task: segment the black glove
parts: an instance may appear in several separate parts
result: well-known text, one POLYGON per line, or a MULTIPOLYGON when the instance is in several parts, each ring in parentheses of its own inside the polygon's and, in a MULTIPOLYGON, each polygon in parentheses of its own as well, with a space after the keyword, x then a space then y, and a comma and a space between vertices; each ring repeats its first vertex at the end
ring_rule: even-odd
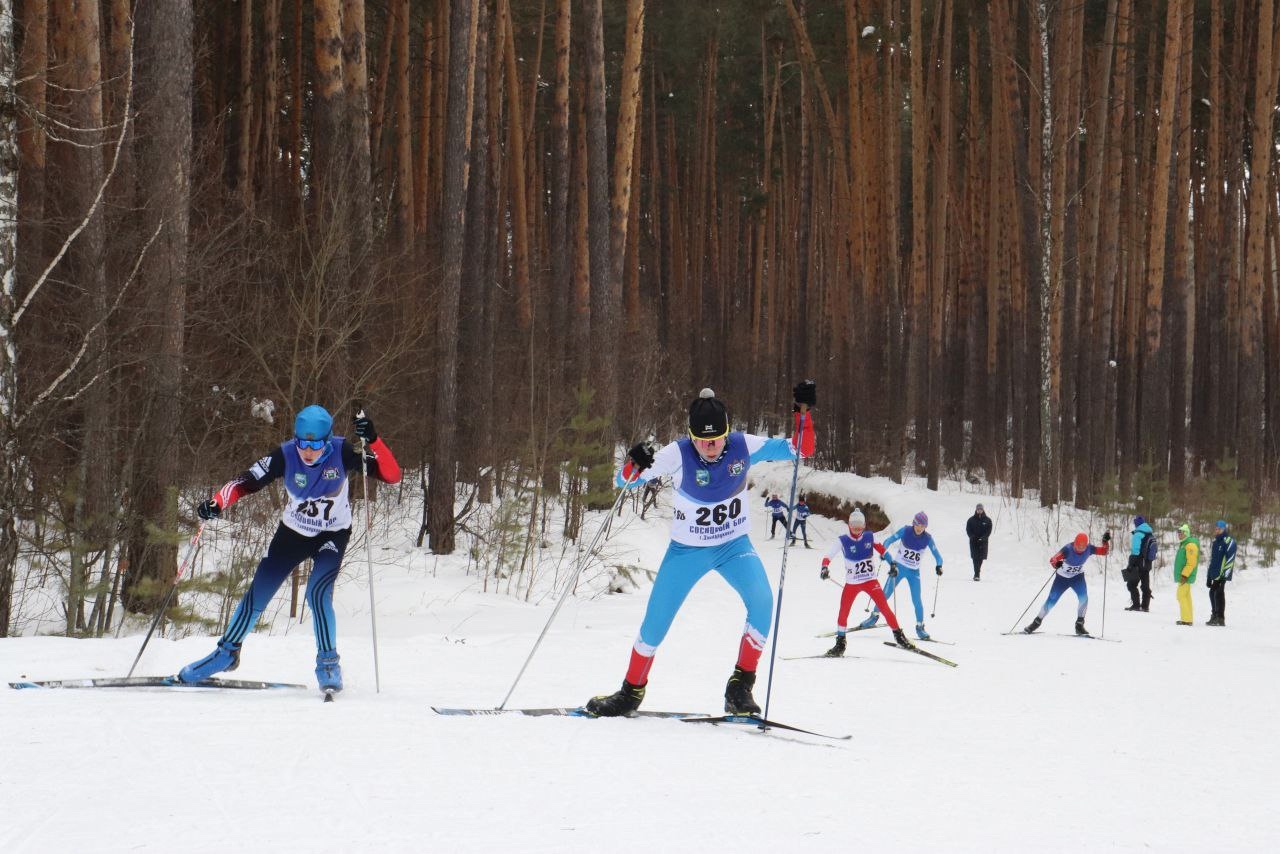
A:
POLYGON ((797 406, 804 405, 810 407, 816 406, 816 383, 812 380, 806 379, 796 384, 793 389, 793 398, 797 406))
POLYGON ((943 576, 943 568, 941 564, 936 565, 936 572, 937 576, 943 576))
POLYGON ((366 444, 372 444, 378 437, 372 421, 366 416, 362 412, 353 418, 354 433, 359 438, 365 441, 366 444))
POLYGON ((1112 536, 1110 531, 1105 531, 1102 537, 1102 542, 1105 544, 1111 541, 1112 536))
POLYGON ((627 455, 633 464, 634 473, 638 474, 653 466, 654 462, 654 455, 652 450, 647 444, 642 442, 637 444, 628 451, 627 455))
POLYGON ((828 566, 822 566, 820 570, 820 578, 823 580, 827 580, 830 574, 828 566))
POLYGON ((197 506, 197 516, 203 520, 212 520, 220 517, 221 509, 217 503, 212 499, 208 499, 197 506))
POLYGON ((898 567, 896 563, 897 562, 889 561, 888 577, 896 577, 898 574, 898 567))

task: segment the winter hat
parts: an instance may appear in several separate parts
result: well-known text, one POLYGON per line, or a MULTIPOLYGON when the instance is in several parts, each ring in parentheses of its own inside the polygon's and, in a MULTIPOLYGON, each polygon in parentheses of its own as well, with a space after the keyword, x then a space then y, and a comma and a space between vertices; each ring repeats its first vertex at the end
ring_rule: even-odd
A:
POLYGON ((1215 523, 1215 527, 1223 530, 1227 529, 1228 525, 1226 521, 1220 519, 1215 523))
POLYGON ((722 401, 716 398, 713 390, 705 387, 690 405, 689 412, 689 433, 691 438, 709 440, 722 438, 728 434, 728 417, 726 408, 722 401))
POLYGON ((1184 538, 1187 538, 1191 536, 1191 527, 1185 523, 1180 525, 1178 529, 1179 534, 1184 538))
POLYGON ((296 417, 294 427, 295 437, 308 440, 323 440, 331 437, 333 420, 329 412, 320 405, 309 405, 300 411, 296 417))
POLYGON ((928 517, 924 511, 919 511, 913 518, 913 524, 923 527, 928 527, 928 517))
POLYGON ((1073 542, 1074 547, 1078 551, 1082 551, 1089 545, 1089 536, 1085 533, 1081 532, 1076 535, 1073 542))
POLYGON ((1133 524, 1135 528, 1139 527, 1147 522, 1144 517, 1140 515, 1134 517, 1133 524))
POLYGON ((978 503, 975 508, 975 512, 980 511, 986 512, 982 503, 978 503))
POLYGON ((862 511, 858 510, 854 510, 848 517, 848 523, 851 528, 865 528, 865 517, 862 511))

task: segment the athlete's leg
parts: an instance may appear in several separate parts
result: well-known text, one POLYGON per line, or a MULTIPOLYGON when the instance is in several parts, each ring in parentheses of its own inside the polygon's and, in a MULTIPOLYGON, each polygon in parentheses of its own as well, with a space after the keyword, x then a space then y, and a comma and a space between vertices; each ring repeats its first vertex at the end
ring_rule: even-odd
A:
POLYGON ((763 564, 751 545, 748 537, 743 536, 724 545, 716 570, 741 597, 747 612, 737 665, 742 670, 752 672, 756 670, 763 647, 772 625, 773 596, 763 564))
POLYGON ((852 605, 859 591, 858 585, 846 583, 843 588, 841 595, 837 623, 837 631, 842 633, 847 631, 848 617, 852 605))
POLYGON ((671 543, 657 573, 639 633, 634 644, 626 679, 633 685, 645 685, 657 648, 663 641, 678 611, 692 588, 712 567, 714 549, 671 543))
POLYGON ((1061 595, 1068 587, 1070 583, 1069 580, 1060 575, 1055 574, 1054 579, 1047 597, 1038 614, 1038 618, 1042 620, 1056 604, 1061 595))
POLYGON ((914 606, 915 614, 917 623, 923 623, 924 619, 924 612, 921 594, 920 574, 919 570, 904 570, 911 594, 914 606))
POLYGON ((313 614, 313 625, 318 653, 333 652, 336 648, 336 622, 332 605, 333 588, 337 578, 350 533, 349 529, 326 536, 322 535, 310 538, 317 541, 312 556, 313 566, 306 592, 306 597, 313 614))
POLYGON ((900 627, 893 612, 888 603, 886 595, 878 582, 873 579, 862 586, 874 602, 878 610, 884 614, 887 624, 892 630, 896 630, 900 627))
POLYGON ((280 525, 270 543, 266 554, 260 562, 248 589, 241 600, 222 638, 223 643, 240 644, 251 630, 283 581, 294 568, 309 556, 313 545, 311 539, 280 525))
POLYGON ((1078 603, 1077 618, 1082 619, 1086 616, 1088 601, 1088 597, 1087 586, 1084 575, 1081 574, 1074 577, 1071 582, 1071 586, 1078 598, 1078 603))

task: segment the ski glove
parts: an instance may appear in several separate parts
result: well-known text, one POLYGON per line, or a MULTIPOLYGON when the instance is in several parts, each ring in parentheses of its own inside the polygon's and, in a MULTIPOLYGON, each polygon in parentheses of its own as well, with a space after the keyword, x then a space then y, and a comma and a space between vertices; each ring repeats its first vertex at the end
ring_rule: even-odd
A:
POLYGON ((208 499, 197 506, 197 514, 200 519, 205 520, 212 520, 220 517, 221 509, 214 499, 208 499))
POLYGON ((360 414, 353 418, 354 434, 368 444, 372 444, 378 437, 372 421, 367 416, 360 414))
POLYGON ((654 456, 653 452, 647 444, 642 442, 637 444, 628 451, 627 455, 634 465, 635 473, 638 474, 653 466, 654 462, 654 456))
POLYGON ((811 407, 816 406, 816 383, 812 380, 806 379, 795 385, 793 389, 793 396, 794 402, 798 405, 805 405, 811 407))
POLYGON ((889 577, 896 577, 898 574, 898 568, 896 563, 890 560, 889 565, 888 573, 889 577))
POLYGON ((820 570, 820 578, 823 580, 827 580, 830 574, 828 566, 822 566, 820 570))
POLYGON ((936 572, 937 576, 943 576, 943 568, 941 564, 936 565, 936 572))
POLYGON ((1105 531, 1102 537, 1102 541, 1104 544, 1109 543, 1112 537, 1110 531, 1105 531))

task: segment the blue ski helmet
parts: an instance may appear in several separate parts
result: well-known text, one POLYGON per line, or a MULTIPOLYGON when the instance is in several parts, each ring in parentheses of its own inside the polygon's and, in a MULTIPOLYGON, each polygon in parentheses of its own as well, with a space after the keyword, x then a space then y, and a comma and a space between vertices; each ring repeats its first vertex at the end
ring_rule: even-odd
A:
POLYGON ((309 405, 300 411, 296 417, 294 430, 296 438, 312 440, 322 440, 327 439, 331 436, 333 422, 332 417, 328 411, 319 405, 309 405))

